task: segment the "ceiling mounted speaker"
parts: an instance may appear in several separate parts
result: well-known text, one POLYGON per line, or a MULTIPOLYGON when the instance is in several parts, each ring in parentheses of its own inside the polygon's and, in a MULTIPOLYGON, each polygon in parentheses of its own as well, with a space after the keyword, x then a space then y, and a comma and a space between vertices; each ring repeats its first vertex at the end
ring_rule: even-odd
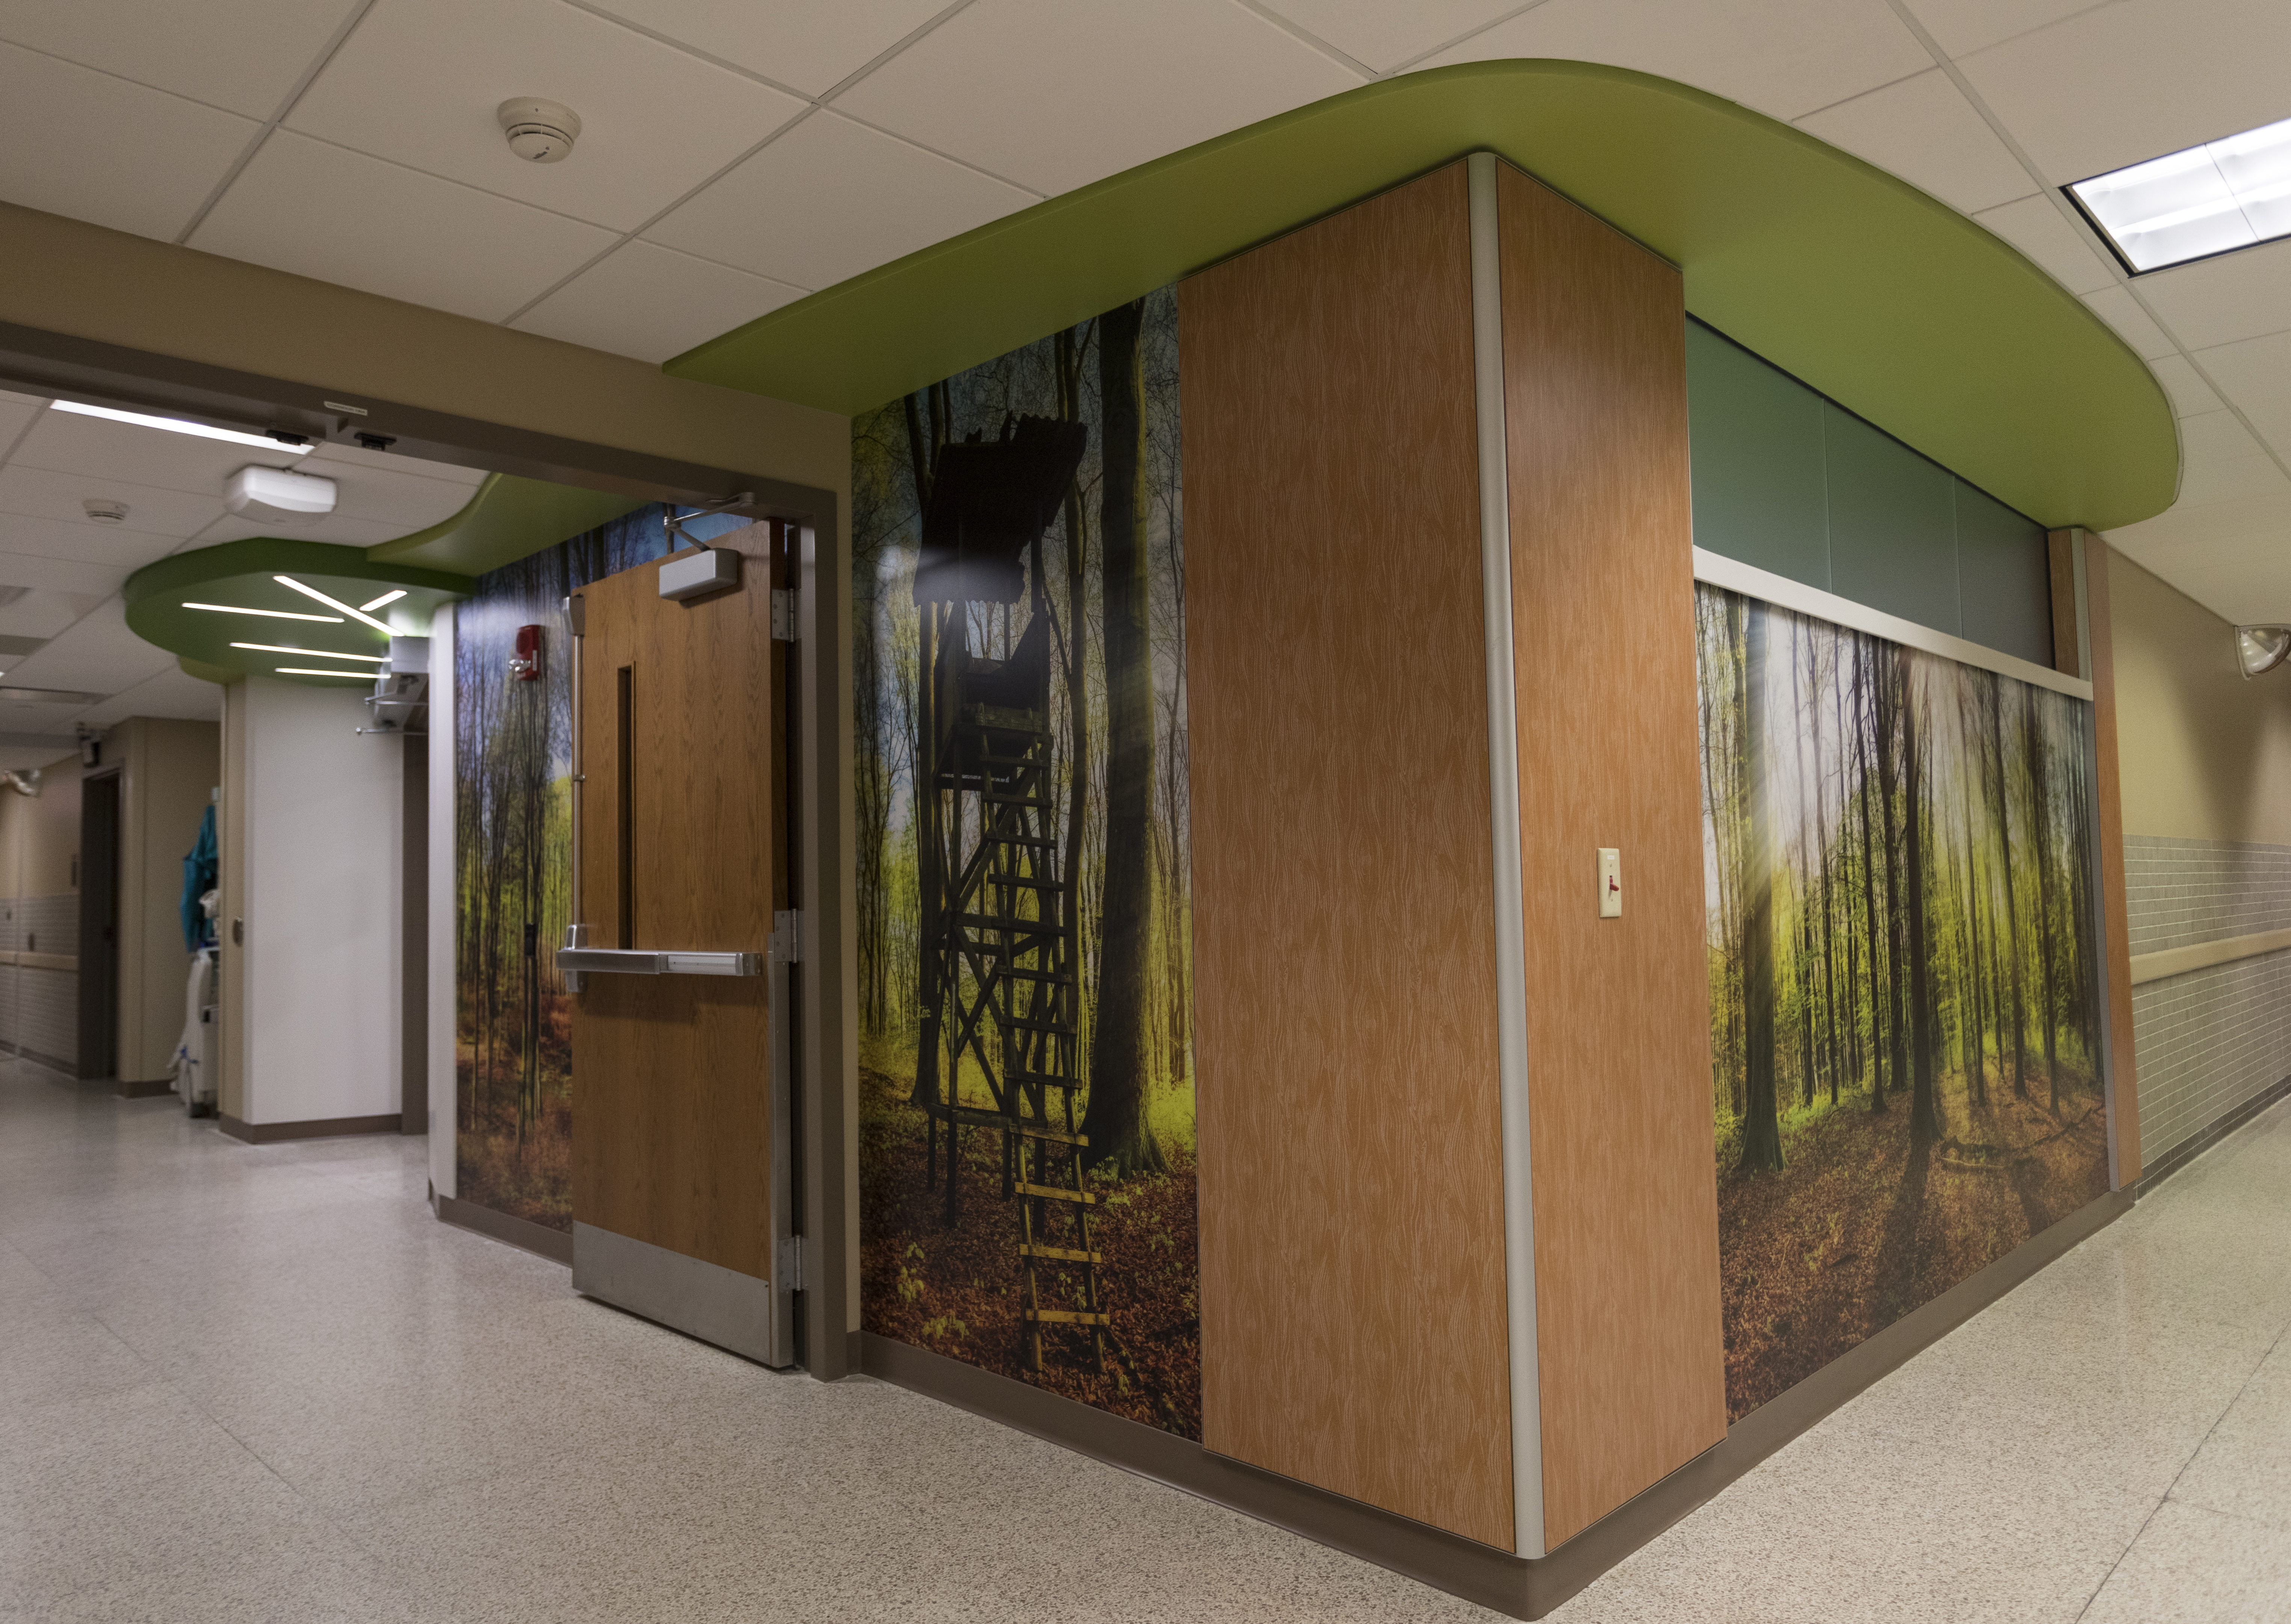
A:
POLYGON ((337 487, 334 479, 252 464, 235 472, 226 486, 226 506, 231 513, 259 521, 303 520, 332 512, 336 505, 337 487))
POLYGON ((2236 647, 2241 673, 2247 679, 2254 678, 2281 665, 2291 654, 2291 625, 2252 625, 2236 627, 2236 647))
POLYGON ((582 130, 582 120, 568 108, 549 100, 524 97, 507 100, 497 108, 497 117, 513 153, 520 157, 536 163, 555 163, 569 154, 582 130))

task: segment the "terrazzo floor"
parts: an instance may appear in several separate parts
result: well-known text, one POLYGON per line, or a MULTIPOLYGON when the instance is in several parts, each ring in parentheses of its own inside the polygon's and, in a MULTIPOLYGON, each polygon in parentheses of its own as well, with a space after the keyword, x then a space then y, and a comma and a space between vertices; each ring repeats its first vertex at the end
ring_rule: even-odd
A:
MULTIPOLYGON (((1458 1620, 1497 1616, 1302 1540, 879 1382, 778 1376, 574 1296, 560 1266, 434 1220, 424 1201, 423 1141, 382 1136, 249 1148, 183 1117, 171 1099, 125 1102, 28 1066, 0 1067, 0 1619, 171 1620, 1458 1620)), ((1565 1606, 1558 1620, 2291 1620, 2291 1104, 2227 1139, 2123 1218, 1813 1429, 1565 1606)))

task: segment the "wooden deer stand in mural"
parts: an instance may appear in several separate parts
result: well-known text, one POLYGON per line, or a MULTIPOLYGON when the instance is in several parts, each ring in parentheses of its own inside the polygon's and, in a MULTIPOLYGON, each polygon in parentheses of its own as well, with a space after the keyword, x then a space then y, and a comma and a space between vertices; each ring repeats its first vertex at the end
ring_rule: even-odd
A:
POLYGON ((935 458, 912 591, 920 614, 919 687, 920 1029, 915 1100, 928 1113, 927 1181, 936 1182, 944 1130, 946 1225, 961 1223, 960 1133, 965 1125, 1001 1133, 1003 1199, 1019 1202, 1018 1266, 1028 1365, 1042 1368, 1044 1326, 1086 1331, 1097 1369, 1104 1370, 1107 1319, 1100 1292, 1101 1254, 1091 1246, 1092 1196, 1084 1186, 1087 1139, 1077 1129, 1080 970, 1078 902, 1057 808, 1050 705, 1052 616, 1044 584, 1042 536, 1081 462, 1088 430, 1079 422, 1030 417, 1006 421, 1001 439, 945 445, 935 458), (992 1106, 962 1101, 967 1065, 992 1106), (1030 612, 1013 646, 1011 607, 1024 598, 1030 612))

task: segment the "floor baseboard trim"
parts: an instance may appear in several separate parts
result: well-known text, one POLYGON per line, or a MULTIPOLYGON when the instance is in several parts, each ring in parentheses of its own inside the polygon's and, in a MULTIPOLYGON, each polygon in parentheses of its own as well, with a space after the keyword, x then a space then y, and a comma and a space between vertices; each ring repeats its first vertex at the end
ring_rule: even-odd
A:
POLYGON ((285 1141, 399 1131, 401 1118, 398 1113, 381 1115, 283 1122, 250 1123, 229 1115, 220 1115, 216 1122, 222 1132, 232 1138, 254 1146, 285 1141))
POLYGON ((123 1080, 116 1081, 114 1090, 117 1097, 133 1099, 144 1098, 173 1094, 176 1089, 172 1078, 131 1081, 123 1080))
POLYGON ((1540 1558, 1526 1559, 1213 1453, 1191 1441, 874 1333, 862 1331, 856 1367, 875 1376, 1274 1524, 1515 1618, 1540 1619, 1834 1411, 2132 1208, 2132 1192, 2104 1194, 1872 1337, 1734 1424, 1724 1439, 1540 1558))
POLYGON ((569 1268, 572 1265, 574 1242, 572 1234, 447 1195, 434 1194, 434 1208, 438 1219, 536 1254, 569 1268))
POLYGON ((2151 1193, 2158 1184, 2182 1169, 2243 1125, 2291 1094, 2291 1076, 2286 1076, 2171 1150, 2152 1165, 2143 1169, 2134 1187, 2142 1198, 2151 1193))

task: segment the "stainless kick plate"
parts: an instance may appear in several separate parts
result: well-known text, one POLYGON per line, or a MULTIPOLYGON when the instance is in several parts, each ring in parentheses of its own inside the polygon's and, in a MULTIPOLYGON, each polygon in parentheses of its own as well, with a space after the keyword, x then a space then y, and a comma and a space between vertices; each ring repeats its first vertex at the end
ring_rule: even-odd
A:
POLYGON ((557 961, 559 970, 644 975, 680 975, 753 977, 763 974, 767 967, 767 954, 741 953, 676 952, 567 947, 557 951, 557 961))

